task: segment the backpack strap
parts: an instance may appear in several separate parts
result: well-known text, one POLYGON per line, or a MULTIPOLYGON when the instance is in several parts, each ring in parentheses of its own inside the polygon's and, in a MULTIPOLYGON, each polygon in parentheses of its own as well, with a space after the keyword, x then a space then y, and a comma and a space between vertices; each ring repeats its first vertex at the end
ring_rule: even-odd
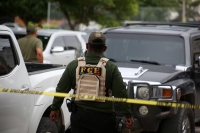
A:
MULTIPOLYGON (((77 57, 78 63, 78 65, 76 69, 76 83, 79 77, 79 70, 80 66, 85 66, 86 65, 85 58, 86 57, 79 57, 78 59, 77 57)), ((77 84, 76 85, 74 90, 74 94, 76 94, 77 84)))
POLYGON ((77 58, 78 62, 78 66, 85 66, 86 65, 85 58, 86 57, 81 57, 77 58))
POLYGON ((99 64, 98 62, 97 67, 101 67, 103 65, 105 67, 108 60, 110 60, 106 58, 102 58, 99 60, 99 64))

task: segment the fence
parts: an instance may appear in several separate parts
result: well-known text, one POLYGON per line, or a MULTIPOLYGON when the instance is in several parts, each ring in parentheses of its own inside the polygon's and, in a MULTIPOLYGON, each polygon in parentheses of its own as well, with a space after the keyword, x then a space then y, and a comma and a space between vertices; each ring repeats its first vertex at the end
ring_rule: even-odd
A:
MULTIPOLYGON (((140 7, 138 10, 138 14, 132 17, 131 20, 136 21, 146 21, 157 22, 162 21, 167 22, 171 21, 180 22, 182 21, 182 9, 180 8, 173 8, 153 7, 140 7)), ((190 8, 186 9, 186 21, 199 21, 199 14, 197 10, 198 9, 193 9, 190 8)))
MULTIPOLYGON (((170 22, 168 21, 181 22, 182 20, 182 8, 174 8, 170 7, 166 8, 162 7, 140 7, 138 10, 138 14, 134 16, 131 17, 131 21, 140 21, 159 22, 170 22)), ((54 25, 58 27, 56 28, 70 29, 63 13, 59 10, 58 11, 59 7, 58 3, 52 3, 52 2, 48 4, 48 17, 47 15, 48 20, 48 24, 54 25)), ((197 9, 186 8, 186 21, 200 21, 200 16, 197 10, 197 9)), ((81 25, 76 27, 76 30, 81 30, 84 28, 82 27, 87 28, 85 25, 81 25)), ((95 23, 95 26, 93 23, 95 22, 91 23, 93 24, 92 27, 96 27, 100 28, 100 26, 99 25, 95 23)))

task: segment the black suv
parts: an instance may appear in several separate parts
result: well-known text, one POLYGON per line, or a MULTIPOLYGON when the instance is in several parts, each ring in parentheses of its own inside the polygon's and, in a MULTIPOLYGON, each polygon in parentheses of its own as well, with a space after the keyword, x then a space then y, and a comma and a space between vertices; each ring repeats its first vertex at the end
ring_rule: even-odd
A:
MULTIPOLYGON (((106 44, 108 48, 104 55, 117 65, 127 86, 128 93, 130 98, 148 100, 170 102, 181 103, 195 105, 200 105, 200 63, 200 24, 194 23, 155 23, 144 22, 140 23, 127 23, 120 27, 110 28, 102 30, 106 37, 106 44)), ((197 126, 200 121, 200 110, 187 108, 178 108, 158 106, 153 106, 137 104, 131 104, 135 122, 133 130, 138 130, 144 132, 173 133, 195 133, 195 123, 197 126)), ((119 106, 115 105, 118 118, 122 117, 119 106)))

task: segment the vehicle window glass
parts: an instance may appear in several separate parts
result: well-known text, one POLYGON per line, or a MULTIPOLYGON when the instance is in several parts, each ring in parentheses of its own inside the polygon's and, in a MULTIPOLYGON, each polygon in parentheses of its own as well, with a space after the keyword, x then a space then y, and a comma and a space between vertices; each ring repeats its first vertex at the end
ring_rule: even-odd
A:
POLYGON ((70 51, 70 49, 81 50, 81 45, 77 37, 75 36, 64 36, 64 39, 67 47, 70 51))
MULTIPOLYGON (((42 41, 43 45, 43 52, 45 50, 50 38, 50 36, 46 36, 38 35, 37 38, 38 38, 42 41)), ((17 38, 18 41, 19 39, 25 37, 26 35, 25 31, 24 34, 14 33, 16 38, 17 38)))
POLYGON ((5 75, 9 73, 13 70, 16 65, 14 59, 13 52, 14 54, 13 50, 14 51, 12 47, 12 42, 10 36, 0 35, 0 76, 1 76, 5 75))
POLYGON ((19 34, 15 34, 15 36, 17 40, 26 36, 27 35, 19 34))
POLYGON ((195 41, 194 39, 193 46, 193 51, 194 57, 194 61, 197 66, 198 62, 198 58, 200 55, 200 39, 196 39, 195 41))
POLYGON ((183 38, 182 38, 178 36, 172 36, 146 35, 126 34, 112 34, 107 33, 106 36, 106 41, 107 49, 104 54, 106 57, 114 60, 120 62, 131 62, 131 60, 137 60, 152 61, 156 62, 160 64, 172 66, 183 64, 185 64, 184 43, 183 38))
POLYGON ((89 34, 85 35, 82 35, 82 39, 83 38, 85 42, 88 42, 89 34))
POLYGON ((59 36, 60 37, 57 37, 54 41, 52 45, 52 47, 58 46, 62 46, 62 47, 66 48, 66 46, 64 42, 63 37, 59 36))
POLYGON ((11 28, 15 28, 15 26, 13 25, 6 25, 6 26, 11 28))
POLYGON ((38 35, 38 38, 42 41, 43 45, 43 52, 45 50, 49 41, 50 37, 51 36, 44 36, 38 35))

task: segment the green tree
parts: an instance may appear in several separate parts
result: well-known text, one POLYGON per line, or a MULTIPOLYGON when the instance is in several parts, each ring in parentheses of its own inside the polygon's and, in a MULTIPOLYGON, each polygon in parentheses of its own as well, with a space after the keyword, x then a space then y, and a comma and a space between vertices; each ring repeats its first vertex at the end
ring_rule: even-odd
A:
POLYGON ((200 5, 200 0, 196 0, 194 1, 190 1, 189 5, 192 7, 196 7, 200 5))
POLYGON ((169 21, 170 11, 174 10, 173 9, 173 7, 178 7, 178 5, 176 1, 174 0, 138 0, 139 9, 138 14, 132 17, 132 20, 143 21, 169 21))
POLYGON ((138 2, 139 6, 144 7, 177 7, 177 3, 176 0, 138 0, 138 2))
POLYGON ((29 21, 36 23, 37 23, 42 19, 46 18, 47 14, 47 6, 48 0, 0 0, 0 16, 10 16, 12 18, 16 17, 14 16, 18 16, 26 23, 24 24, 28 24, 29 21))
POLYGON ((76 26, 82 23, 83 24, 88 25, 89 21, 95 21, 100 24, 104 27, 117 26, 121 25, 124 20, 129 20, 131 16, 132 16, 137 13, 137 8, 138 8, 136 0, 54 0, 54 1, 59 3, 60 7, 61 12, 62 11, 66 18, 71 29, 74 30, 76 26))
MULTIPOLYGON (((178 12, 179 16, 174 20, 172 21, 176 21, 180 22, 183 21, 182 15, 183 9, 182 11, 183 4, 183 0, 138 0, 139 9, 139 13, 136 15, 132 17, 132 20, 151 21, 171 21, 169 18, 171 14, 172 11, 177 12, 178 12)), ((196 9, 200 4, 200 0, 185 0, 185 9, 186 21, 191 21, 191 20, 195 21, 197 16, 199 16, 199 14, 197 10, 196 9)))
MULTIPOLYGON (((196 17, 200 16, 199 15, 198 10, 196 10, 200 4, 200 0, 184 0, 185 2, 185 17, 186 21, 191 21, 191 19, 194 21, 196 21, 196 17)), ((183 6, 183 0, 176 0, 176 2, 181 9, 183 6)), ((181 21, 182 20, 182 16, 180 15, 178 19, 181 21)), ((182 14, 182 10, 181 11, 180 9, 179 14, 182 14)))

